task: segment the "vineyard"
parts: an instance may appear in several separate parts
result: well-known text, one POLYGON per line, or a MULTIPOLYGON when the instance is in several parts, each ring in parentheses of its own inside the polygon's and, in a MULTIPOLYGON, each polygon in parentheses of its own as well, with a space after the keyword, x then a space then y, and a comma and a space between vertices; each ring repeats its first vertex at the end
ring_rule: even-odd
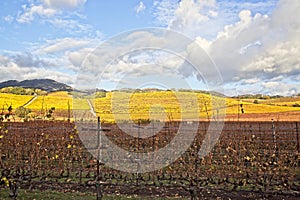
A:
MULTIPOLYGON (((92 156, 86 147, 82 144, 81 135, 83 129, 73 123, 53 121, 32 121, 30 122, 2 122, 0 129, 0 145, 1 187, 10 187, 10 197, 16 198, 19 188, 29 190, 36 189, 45 190, 93 192, 96 199, 101 199, 104 194, 121 194, 126 195, 172 197, 198 199, 215 199, 221 197, 225 199, 256 199, 260 198, 279 199, 287 198, 296 200, 300 193, 300 170, 299 137, 300 127, 298 122, 226 122, 219 138, 210 153, 203 157, 199 157, 198 153, 210 125, 208 122, 199 122, 196 127, 197 133, 190 146, 178 159, 161 169, 142 173, 139 168, 141 160, 130 157, 123 159, 115 152, 109 151, 108 144, 104 141, 96 149, 103 151, 103 156, 99 161, 92 156), (105 164, 107 160, 113 160, 116 165, 136 166, 130 169, 131 172, 123 172, 110 168, 105 164)), ((184 141, 191 133, 194 122, 165 122, 161 128, 154 122, 151 127, 140 122, 136 124, 129 124, 132 132, 136 132, 142 135, 152 133, 151 137, 139 138, 133 137, 127 134, 116 125, 98 122, 90 122, 85 125, 99 141, 104 135, 114 144, 130 152, 153 152, 164 147, 174 139, 181 125, 184 124, 183 134, 180 139, 184 141)), ((153 157, 148 164, 155 167, 161 159, 153 157)), ((176 154, 180 148, 172 148, 170 153, 176 154)), ((211 138, 215 130, 210 130, 211 138)))
POLYGON ((75 104, 77 105, 77 109, 88 109, 89 107, 85 99, 78 99, 74 98, 74 100, 71 95, 66 92, 54 92, 44 96, 38 96, 36 100, 27 107, 30 108, 30 109, 38 111, 42 109, 48 110, 46 109, 49 108, 54 107, 58 110, 64 110, 73 109, 73 105, 75 104))
MULTIPOLYGON (((288 97, 265 100, 228 98, 212 96, 204 93, 196 92, 181 92, 168 91, 138 92, 131 93, 125 92, 108 92, 101 95, 77 96, 73 96, 67 92, 53 92, 46 95, 37 95, 37 96, 0 93, 0 105, 2 109, 2 113, 6 113, 10 105, 13 109, 11 114, 15 114, 16 109, 20 107, 25 107, 31 111, 29 119, 41 118, 46 119, 47 112, 52 108, 56 108, 51 119, 64 120, 72 118, 72 110, 90 110, 90 102, 95 112, 99 116, 106 122, 115 123, 115 118, 114 114, 118 114, 125 120, 130 119, 134 121, 139 119, 148 120, 150 119, 149 113, 156 112, 160 109, 167 115, 162 118, 170 120, 181 120, 182 111, 180 105, 193 97, 197 99, 198 106, 187 106, 184 112, 189 114, 189 118, 196 119, 200 117, 203 120, 216 117, 218 111, 226 116, 226 120, 231 121, 236 121, 240 118, 245 121, 251 121, 257 119, 260 121, 275 119, 283 121, 291 120, 294 121, 300 120, 300 102, 299 96, 294 98, 288 97), (223 101, 222 106, 212 106, 212 101, 223 101), (119 101, 120 98, 128 99, 128 102, 119 101)), ((14 120, 19 121, 18 116, 15 116, 14 120)))
POLYGON ((124 195, 129 198, 133 196, 144 197, 186 198, 195 199, 238 199, 242 198, 255 199, 263 198, 268 199, 296 199, 300 195, 299 110, 299 98, 255 99, 242 99, 213 96, 199 92, 182 91, 178 92, 171 91, 133 92, 115 91, 93 95, 71 94, 67 92, 55 92, 44 95, 20 95, 0 93, 0 103, 2 107, 0 127, 0 145, 1 187, 9 191, 6 196, 17 200, 19 191, 46 190, 68 192, 92 193, 96 199, 101 199, 106 195, 124 195), (223 116, 225 121, 224 127, 219 124, 223 116), (208 154, 203 153, 203 149, 209 149, 208 154), (218 135, 219 127, 222 132, 218 135))
MULTIPOLYGON (((107 122, 114 122, 114 114, 117 113, 124 115, 124 120, 129 119, 135 120, 142 119, 146 120, 150 118, 149 115, 154 106, 162 107, 167 115, 166 118, 174 120, 180 120, 182 116, 181 103, 189 100, 192 97, 196 95, 198 107, 193 106, 185 108, 184 112, 187 112, 190 118, 196 119, 200 117, 201 119, 214 118, 217 114, 217 108, 220 115, 226 115, 228 120, 236 120, 243 115, 247 121, 255 119, 256 116, 246 117, 249 115, 254 114, 258 115, 263 114, 270 114, 264 120, 270 120, 273 118, 280 118, 277 116, 283 116, 281 120, 288 120, 288 118, 284 117, 284 113, 296 112, 296 116, 291 119, 296 120, 300 120, 299 114, 300 112, 300 107, 286 106, 276 104, 272 101, 262 101, 258 104, 253 103, 253 101, 233 99, 234 98, 226 98, 213 96, 201 93, 187 92, 159 91, 159 92, 131 93, 112 92, 107 93, 106 97, 93 99, 93 105, 97 114, 99 114, 101 118, 107 122), (213 101, 220 102, 220 105, 211 106, 213 101), (123 98, 124 99, 129 98, 128 102, 119 101, 123 98), (241 104, 243 107, 243 114, 241 111, 241 104), (115 104, 114 108, 111 107, 115 104)), ((299 98, 290 100, 289 106, 294 100, 294 105, 299 98)), ((295 115, 289 115, 290 118, 295 115)))
POLYGON ((20 106, 22 106, 28 102, 29 100, 33 98, 33 96, 27 95, 20 95, 12 94, 0 93, 0 103, 1 109, 5 109, 7 107, 11 105, 16 108, 20 106))

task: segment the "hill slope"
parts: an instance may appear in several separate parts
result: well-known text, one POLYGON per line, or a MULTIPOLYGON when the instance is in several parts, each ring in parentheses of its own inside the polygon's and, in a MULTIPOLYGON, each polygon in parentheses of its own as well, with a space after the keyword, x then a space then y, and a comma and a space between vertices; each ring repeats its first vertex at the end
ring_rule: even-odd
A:
POLYGON ((1 88, 10 87, 16 87, 31 88, 40 89, 44 90, 48 92, 59 91, 70 91, 74 90, 69 86, 65 84, 49 79, 34 79, 32 80, 27 80, 21 81, 11 80, 0 83, 0 90, 1 88))

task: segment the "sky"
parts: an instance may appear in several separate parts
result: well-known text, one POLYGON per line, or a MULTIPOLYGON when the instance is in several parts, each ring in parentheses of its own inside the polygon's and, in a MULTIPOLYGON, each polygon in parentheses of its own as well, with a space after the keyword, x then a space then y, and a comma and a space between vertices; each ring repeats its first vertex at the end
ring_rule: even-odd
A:
POLYGON ((216 76, 222 80, 221 84, 226 94, 231 95, 258 93, 273 95, 294 95, 300 93, 300 4, 299 0, 191 0, 162 0, 158 1, 142 0, 112 0, 108 1, 88 0, 1 0, 0 5, 0 81, 48 78, 77 87, 81 78, 87 81, 98 78, 94 74, 100 75, 103 84, 98 86, 108 90, 123 86, 130 86, 129 82, 139 82, 139 87, 149 87, 145 82, 150 82, 154 85, 165 85, 164 87, 184 88, 186 84, 193 89, 211 89, 204 85, 216 76), (187 60, 199 60, 198 47, 201 47, 211 62, 207 63, 207 59, 200 61, 207 69, 213 63, 215 67, 213 75, 206 71, 200 72, 194 69, 188 64, 187 60), (176 49, 186 37, 188 45, 177 52, 184 57, 175 55, 176 49), (178 34, 174 40, 167 39, 165 30, 170 31, 174 35, 178 34), (148 46, 155 47, 160 46, 160 50, 135 50, 148 46), (89 73, 85 73, 89 68, 88 64, 95 66, 89 73), (107 54, 114 56, 109 63, 107 54), (159 29, 163 32, 159 34, 154 29, 159 29), (106 66, 98 66, 99 62, 106 66), (112 45, 108 49, 107 44, 112 45), (96 69, 99 73, 93 73, 96 69))

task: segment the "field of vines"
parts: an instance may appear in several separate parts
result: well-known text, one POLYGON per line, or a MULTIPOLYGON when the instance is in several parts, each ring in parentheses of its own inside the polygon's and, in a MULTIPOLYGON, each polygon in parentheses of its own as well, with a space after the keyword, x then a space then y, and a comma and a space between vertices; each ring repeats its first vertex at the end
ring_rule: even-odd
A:
POLYGON ((89 109, 89 106, 85 99, 72 98, 72 95, 71 95, 66 92, 54 92, 44 96, 38 96, 36 100, 34 101, 29 105, 26 107, 36 111, 38 111, 42 109, 46 110, 52 108, 50 107, 55 107, 56 110, 64 110, 73 109, 73 105, 75 104, 77 109, 89 109))
MULTIPOLYGON (((209 126, 209 122, 199 122, 196 136, 187 150, 174 162, 163 168, 140 174, 139 167, 139 161, 131 158, 119 159, 119 155, 115 152, 108 152, 109 157, 99 161, 92 156, 82 143, 80 139, 81 130, 74 123, 53 121, 32 121, 30 122, 3 122, 0 126, 0 149, 1 187, 10 187, 10 197, 16 198, 18 189, 30 190, 35 189, 43 190, 48 189, 62 191, 78 191, 85 192, 90 191, 95 194, 95 199, 101 199, 104 194, 117 194, 145 196, 187 197, 193 199, 200 199, 221 197, 235 199, 256 199, 260 198, 273 199, 297 199, 300 194, 300 185, 299 122, 226 122, 218 140, 209 154, 202 158, 197 155, 209 126), (111 159, 120 164, 136 162, 136 170, 132 168, 130 173, 112 169, 105 164, 105 159, 111 159)), ((173 140, 179 128, 181 123, 185 123, 182 140, 191 133, 189 127, 194 125, 190 122, 178 122, 174 121, 165 123, 160 130, 154 122, 152 128, 142 123, 130 125, 132 131, 136 131, 140 134, 153 131, 153 136, 142 138, 136 138, 125 133, 116 124, 100 124, 96 122, 88 124, 89 130, 95 130, 97 140, 105 135, 116 145, 130 152, 153 152, 164 147, 173 140), (159 129, 159 133, 155 133, 154 129, 159 129)), ((108 148, 106 143, 99 147, 104 153, 108 148)), ((173 148, 170 153, 176 153, 179 149, 173 148)), ((155 158, 150 164, 156 166, 155 158)))
POLYGON ((29 95, 20 95, 12 94, 0 93, 0 108, 6 111, 7 107, 12 106, 14 108, 18 108, 16 107, 22 106, 28 102, 29 100, 33 98, 33 96, 29 95))
POLYGON ((216 113, 220 111, 220 115, 225 115, 232 116, 236 119, 239 114, 249 115, 247 114, 258 114, 267 113, 274 116, 268 119, 275 118, 277 113, 292 112, 300 112, 300 107, 285 106, 265 103, 262 101, 258 104, 253 103, 253 101, 246 101, 230 98, 213 97, 209 95, 201 93, 189 92, 157 91, 159 92, 128 93, 124 92, 107 92, 106 97, 93 99, 91 100, 96 113, 101 116, 101 118, 108 122, 114 122, 114 114, 118 114, 120 118, 126 120, 131 119, 134 121, 140 119, 146 120, 150 118, 149 114, 155 107, 162 107, 166 114, 165 118, 171 120, 180 120, 182 116, 182 102, 189 101, 190 97, 196 96, 198 107, 193 106, 184 108, 184 112, 188 113, 189 117, 195 119, 200 117, 201 119, 212 118, 218 114, 216 113), (222 105, 211 106, 213 101, 220 101, 222 105), (240 105, 244 106, 242 114, 240 105), (123 99, 128 99, 128 102, 123 102, 123 99), (179 96, 183 96, 182 100, 179 96), (112 104, 114 104, 113 109, 112 104))
MULTIPOLYGON (((105 93, 101 96, 88 96, 78 95, 73 97, 67 92, 53 92, 46 95, 41 95, 35 96, 0 93, 0 104, 1 114, 5 114, 10 106, 12 107, 11 115, 14 115, 16 110, 21 106, 25 106, 31 113, 25 118, 29 119, 40 118, 45 119, 47 114, 50 109, 55 108, 55 111, 51 119, 64 120, 71 117, 71 111, 76 110, 85 110, 89 111, 91 109, 90 104, 93 106, 94 112, 106 122, 115 122, 115 118, 114 114, 118 114, 119 118, 125 120, 131 120, 135 121, 139 119, 147 120, 151 119, 150 112, 158 112, 160 108, 164 114, 159 117, 165 120, 181 120, 182 113, 186 113, 187 118, 195 119, 200 117, 203 120, 216 117, 218 113, 222 115, 226 115, 228 120, 236 120, 240 117, 248 121, 257 118, 253 115, 265 114, 269 115, 259 120, 272 119, 288 120, 288 115, 293 116, 291 120, 298 120, 300 111, 299 102, 299 97, 295 98, 290 97, 271 99, 267 100, 226 98, 217 97, 202 93, 190 92, 157 91, 151 92, 138 92, 132 93, 114 91, 105 93), (197 100, 197 106, 187 106, 182 110, 181 104, 188 101, 194 96, 197 100), (223 101, 222 105, 212 107, 212 101, 223 101), (128 99, 128 102, 123 102, 124 99, 128 99), (113 97, 118 95, 118 99, 113 97)), ((15 115, 13 121, 23 121, 15 115)))

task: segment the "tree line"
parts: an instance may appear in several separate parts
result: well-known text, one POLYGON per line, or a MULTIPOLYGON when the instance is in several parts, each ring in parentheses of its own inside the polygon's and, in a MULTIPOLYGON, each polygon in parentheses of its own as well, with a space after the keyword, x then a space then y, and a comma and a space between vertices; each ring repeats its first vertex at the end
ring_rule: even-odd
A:
POLYGON ((47 92, 40 89, 31 88, 15 87, 4 87, 6 88, 1 88, 0 91, 1 93, 5 93, 21 95, 46 95, 47 93, 47 92))

